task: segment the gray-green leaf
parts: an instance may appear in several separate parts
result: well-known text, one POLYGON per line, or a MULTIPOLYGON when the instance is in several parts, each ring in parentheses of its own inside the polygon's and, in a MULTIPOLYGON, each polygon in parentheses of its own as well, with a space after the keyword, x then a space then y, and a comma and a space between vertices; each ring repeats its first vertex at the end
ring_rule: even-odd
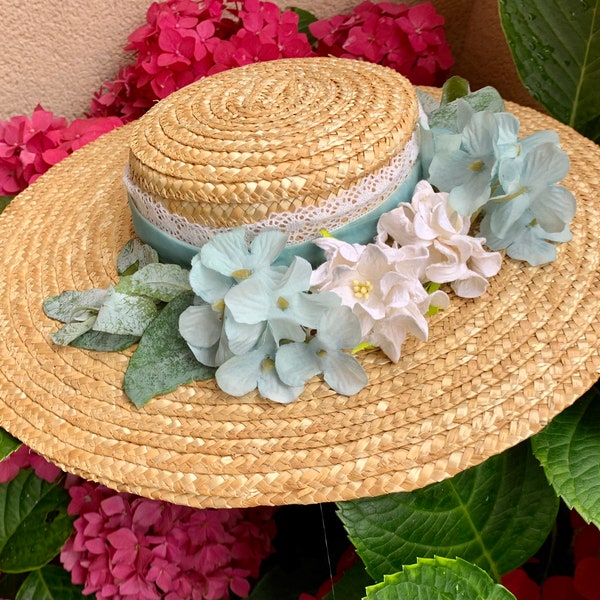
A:
POLYGON ((555 521, 559 501, 546 480, 543 471, 531 452, 529 443, 525 442, 445 481, 408 493, 401 493, 340 503, 340 516, 369 573, 375 580, 379 580, 386 574, 398 571, 405 565, 414 563, 418 557, 430 557, 444 555, 453 558, 458 556, 476 564, 498 579, 503 574, 519 566, 535 553, 546 538, 555 521))
POLYGON ((198 362, 179 333, 178 324, 180 314, 193 302, 194 296, 193 292, 184 292, 167 304, 145 332, 129 363, 124 380, 124 389, 129 398, 140 408, 152 397, 166 393, 190 382, 212 378, 215 370, 205 366, 198 362))
POLYGON ((558 120, 593 138, 600 118, 600 95, 597 90, 600 76, 600 0, 499 0, 501 21, 517 70, 527 89, 558 120))
POLYGON ((366 600, 469 600, 473 599, 492 600, 514 600, 514 596, 507 589, 493 581, 487 573, 475 565, 461 559, 452 559, 440 557, 432 558, 418 558, 416 564, 405 566, 402 571, 385 577, 383 582, 374 586, 367 588, 366 600))
POLYGON ((149 264, 158 263, 159 259, 158 253, 149 245, 143 243, 136 239, 131 239, 122 249, 117 259, 117 270, 120 276, 130 275, 149 264))
POLYGON ((16 596, 16 600, 84 600, 89 599, 89 596, 84 596, 81 587, 71 583, 70 574, 62 568, 55 565, 46 565, 46 566, 29 574, 21 586, 16 596))
POLYGON ((132 335, 120 335, 90 330, 73 340, 69 345, 78 348, 100 352, 118 352, 126 349, 139 341, 140 336, 132 335))
POLYGON ((51 333, 50 336, 54 344, 65 346, 69 345, 78 338, 91 330, 96 321, 96 316, 94 315, 88 317, 86 321, 75 321, 68 323, 55 332, 51 333))
POLYGON ((0 215, 13 198, 13 196, 0 196, 0 215))
POLYGON ((43 303, 43 309, 46 315, 50 318, 66 323, 85 321, 92 315, 96 315, 107 295, 107 291, 103 289, 92 289, 85 291, 78 291, 70 290, 63 292, 57 296, 46 299, 43 303))
POLYGON ((98 313, 93 329, 97 331, 121 335, 128 335, 141 336, 145 330, 158 314, 159 310, 153 300, 143 296, 134 296, 118 292, 113 288, 109 288, 106 298, 98 313))
POLYGON ((593 387, 573 405, 557 416, 538 434, 532 438, 533 451, 543 467, 547 478, 568 506, 575 509, 586 520, 600 527, 600 392, 597 387, 593 387))
POLYGON ((2 428, 0 428, 0 460, 3 460, 15 451, 21 446, 21 442, 6 431, 2 428))
POLYGON ((12 481, 0 485, 0 571, 10 573, 26 572, 42 567, 56 556, 72 532, 72 519, 67 513, 66 508, 69 502, 68 492, 58 484, 44 482, 30 469, 22 469, 12 481))
POLYGON ((118 292, 134 295, 144 295, 159 301, 169 302, 182 292, 192 290, 189 281, 189 271, 175 264, 153 263, 142 268, 132 275, 123 278, 115 288, 118 292))

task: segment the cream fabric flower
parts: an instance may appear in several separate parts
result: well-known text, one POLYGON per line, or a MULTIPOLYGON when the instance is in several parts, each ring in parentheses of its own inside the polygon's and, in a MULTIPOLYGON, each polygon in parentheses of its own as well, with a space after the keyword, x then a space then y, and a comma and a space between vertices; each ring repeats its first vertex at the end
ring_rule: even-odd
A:
POLYGON ((483 247, 485 238, 475 238, 468 235, 470 220, 454 211, 448 203, 449 194, 441 192, 436 193, 428 182, 421 181, 417 184, 411 203, 402 203, 395 209, 381 216, 378 223, 377 243, 382 246, 403 247, 417 246, 428 251, 428 260, 420 276, 421 281, 430 281, 438 283, 449 283, 456 294, 461 297, 474 298, 485 293, 489 285, 488 278, 497 274, 500 270, 502 258, 498 252, 488 252, 483 247))

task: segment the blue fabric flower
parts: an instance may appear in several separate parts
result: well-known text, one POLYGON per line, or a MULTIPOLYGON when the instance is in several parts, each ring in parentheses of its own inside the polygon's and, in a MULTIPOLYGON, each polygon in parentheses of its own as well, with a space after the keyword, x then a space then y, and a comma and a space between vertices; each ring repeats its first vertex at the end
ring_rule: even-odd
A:
POLYGON ((329 310, 321 316, 316 335, 306 343, 296 342, 282 345, 276 353, 275 366, 281 380, 291 386, 302 386, 313 376, 322 373, 327 384, 338 393, 348 395, 357 394, 368 382, 367 375, 358 360, 342 350, 357 346, 361 340, 360 322, 348 306, 340 306, 329 310))

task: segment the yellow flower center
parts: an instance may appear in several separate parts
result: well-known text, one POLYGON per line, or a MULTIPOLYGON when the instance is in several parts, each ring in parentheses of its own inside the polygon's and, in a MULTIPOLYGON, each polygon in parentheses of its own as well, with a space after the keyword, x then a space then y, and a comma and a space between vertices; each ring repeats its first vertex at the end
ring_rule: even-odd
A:
POLYGON ((360 299, 368 299, 373 287, 372 283, 369 281, 365 281, 353 280, 352 285, 353 292, 355 296, 360 299))
POLYGON ((289 302, 284 298, 280 296, 277 300, 277 306, 282 310, 284 310, 288 308, 289 304, 289 302))
POLYGON ((261 366, 263 371, 266 372, 270 371, 274 368, 275 364, 274 360, 270 358, 266 358, 262 361, 261 366))
POLYGON ((476 160, 470 165, 469 169, 475 172, 479 172, 482 171, 485 165, 483 161, 481 160, 476 160))
POLYGON ((225 304, 224 299, 220 299, 211 305, 212 309, 216 312, 223 312, 225 308, 225 304))
POLYGON ((231 276, 236 279, 247 279, 252 275, 252 271, 249 269, 239 269, 231 273, 231 276))

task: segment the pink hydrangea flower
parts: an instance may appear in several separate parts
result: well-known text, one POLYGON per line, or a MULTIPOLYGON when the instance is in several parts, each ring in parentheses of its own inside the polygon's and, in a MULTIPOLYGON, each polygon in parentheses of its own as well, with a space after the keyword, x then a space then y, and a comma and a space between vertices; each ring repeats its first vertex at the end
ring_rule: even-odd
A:
POLYGON ((48 482, 53 482, 61 472, 60 469, 39 455, 23 444, 14 452, 0 462, 0 483, 5 483, 10 481, 15 478, 21 469, 30 467, 34 469, 37 476, 48 482))
POLYGON ((273 551, 272 542, 275 532, 272 508, 218 510, 190 508, 116 492, 91 482, 82 482, 70 488, 71 501, 68 508, 69 514, 76 515, 73 536, 67 541, 61 553, 61 563, 70 574, 73 582, 84 586, 84 594, 96 594, 97 600, 189 600, 224 600, 232 593, 239 597, 246 597, 250 590, 250 580, 258 576, 261 561, 273 551))

